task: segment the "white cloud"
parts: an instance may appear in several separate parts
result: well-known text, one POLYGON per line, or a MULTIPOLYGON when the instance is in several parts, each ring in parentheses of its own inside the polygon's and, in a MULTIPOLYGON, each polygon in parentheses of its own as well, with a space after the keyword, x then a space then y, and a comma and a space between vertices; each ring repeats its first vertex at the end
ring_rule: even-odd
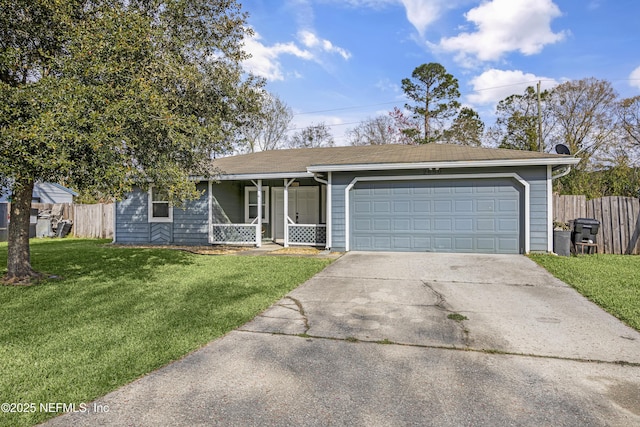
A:
POLYGON ((490 69, 475 77, 470 81, 474 92, 470 94, 466 97, 468 102, 475 105, 481 105, 494 104, 513 94, 523 94, 528 86, 535 86, 540 80, 542 90, 548 89, 556 86, 558 82, 550 78, 538 76, 518 70, 506 70, 490 69))
POLYGON ((253 37, 244 40, 245 45, 244 48, 247 53, 251 54, 252 57, 243 62, 244 68, 256 75, 264 78, 268 80, 284 80, 284 76, 279 59, 280 55, 291 55, 306 60, 310 60, 314 59, 313 54, 307 50, 301 49, 292 42, 284 43, 278 43, 271 46, 264 45, 261 41, 261 36, 256 32, 253 37))
POLYGON ((640 89, 640 66, 631 72, 631 73, 629 77, 630 81, 630 85, 636 88, 640 89))
POLYGON ((554 34, 549 25, 553 19, 561 15, 560 9, 550 0, 491 0, 483 3, 465 14, 466 19, 477 27, 477 32, 464 32, 456 36, 441 39, 439 46, 443 50, 458 53, 457 59, 462 63, 469 63, 470 59, 474 58, 481 61, 492 61, 499 60, 504 54, 514 51, 518 51, 525 55, 532 55, 540 52, 545 45, 555 43, 563 39, 567 33, 562 31, 554 34))
POLYGON ((343 57, 343 59, 347 60, 352 56, 349 52, 342 48, 333 45, 329 40, 323 39, 318 38, 316 34, 308 30, 299 31, 298 36, 300 40, 307 48, 312 49, 318 49, 330 53, 336 53, 343 57))
POLYGON ((406 10, 406 15, 409 22, 414 26, 421 36, 423 35, 428 26, 440 18, 442 11, 450 1, 442 0, 400 0, 406 10))

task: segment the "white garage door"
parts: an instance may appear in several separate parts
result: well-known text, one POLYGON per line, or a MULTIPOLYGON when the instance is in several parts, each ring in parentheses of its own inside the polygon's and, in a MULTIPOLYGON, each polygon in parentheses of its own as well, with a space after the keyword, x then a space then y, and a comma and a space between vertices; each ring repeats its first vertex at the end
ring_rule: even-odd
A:
POLYGON ((462 252, 497 253, 523 253, 523 246, 521 236, 520 191, 511 179, 494 179, 357 182, 351 192, 350 198, 351 226, 350 246, 352 250, 462 252))

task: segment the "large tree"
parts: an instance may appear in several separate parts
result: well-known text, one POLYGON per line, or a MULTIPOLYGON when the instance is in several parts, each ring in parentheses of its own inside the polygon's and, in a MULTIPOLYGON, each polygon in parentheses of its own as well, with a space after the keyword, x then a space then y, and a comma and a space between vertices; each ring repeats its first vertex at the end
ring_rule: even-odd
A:
POLYGON ((430 63, 421 65, 414 69, 411 78, 402 79, 402 88, 406 95, 415 104, 405 104, 406 108, 413 113, 414 117, 422 119, 424 132, 419 142, 428 143, 437 141, 442 135, 442 131, 448 120, 457 114, 460 105, 457 100, 460 96, 458 80, 446 71, 445 67, 438 63, 430 63))
POLYGON ((264 92, 262 96, 262 107, 259 114, 242 127, 241 134, 243 139, 241 145, 242 151, 249 152, 272 150, 282 148, 286 141, 286 134, 290 123, 293 117, 293 113, 290 107, 276 95, 264 92))
POLYGON ((522 95, 517 94, 511 95, 499 102, 496 108, 496 122, 491 132, 500 148, 504 148, 533 151, 539 151, 540 135, 540 120, 542 124, 542 138, 544 142, 554 127, 551 110, 548 106, 548 101, 550 97, 550 92, 546 90, 540 93, 540 104, 538 98, 536 90, 532 87, 528 87, 522 95), (538 114, 538 106, 540 106, 540 114, 538 114))
POLYGON ((365 120, 352 129, 347 132, 349 143, 354 146, 365 145, 378 145, 399 143, 399 131, 396 129, 394 120, 388 115, 373 117, 365 120))
POLYGON ((448 143, 463 145, 477 146, 481 146, 484 133, 484 123, 476 111, 468 107, 462 107, 458 115, 453 121, 450 127, 443 132, 443 140, 448 143))
POLYGON ((555 126, 549 137, 553 145, 560 143, 568 146, 572 154, 579 156, 583 159, 578 168, 585 168, 591 157, 596 151, 610 143, 615 143, 617 128, 615 109, 617 96, 609 81, 592 78, 587 78, 563 83, 553 89, 548 107, 553 118, 555 126))
POLYGON ((262 82, 245 76, 239 64, 246 57, 241 42, 247 33, 246 17, 235 0, 0 0, 0 129, 0 175, 9 180, 12 197, 6 282, 25 283, 38 274, 31 268, 28 239, 30 203, 34 182, 41 180, 60 182, 77 189, 117 196, 137 185, 147 187, 150 182, 162 187, 174 200, 196 195, 195 185, 187 179, 188 174, 207 174, 211 153, 226 151, 239 126, 246 122, 258 104, 254 99, 262 82))
POLYGON ((640 95, 634 97, 621 100, 618 104, 617 112, 620 124, 623 131, 623 137, 628 138, 633 145, 640 146, 640 95))
POLYGON ((306 148, 329 147, 334 146, 335 144, 333 137, 327 125, 323 122, 318 124, 314 124, 300 130, 292 135, 289 141, 289 148, 306 148))

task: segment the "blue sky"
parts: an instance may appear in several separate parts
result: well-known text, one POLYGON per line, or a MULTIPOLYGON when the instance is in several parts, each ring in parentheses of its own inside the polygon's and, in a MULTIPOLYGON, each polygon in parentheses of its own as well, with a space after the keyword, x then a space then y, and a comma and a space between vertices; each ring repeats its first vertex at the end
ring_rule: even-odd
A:
POLYGON ((610 81, 620 97, 640 96, 640 0, 279 0, 240 0, 243 10, 249 13, 248 23, 255 32, 255 36, 245 41, 245 50, 253 56, 244 64, 245 68, 267 80, 267 90, 279 96, 294 112, 292 130, 323 122, 329 126, 338 145, 346 145, 345 132, 361 121, 403 106, 406 100, 401 89, 401 80, 423 63, 438 62, 459 80, 462 103, 478 110, 488 127, 494 123, 493 111, 497 102, 512 94, 522 94, 527 86, 534 86, 540 79, 545 89, 566 81, 592 77, 610 81))

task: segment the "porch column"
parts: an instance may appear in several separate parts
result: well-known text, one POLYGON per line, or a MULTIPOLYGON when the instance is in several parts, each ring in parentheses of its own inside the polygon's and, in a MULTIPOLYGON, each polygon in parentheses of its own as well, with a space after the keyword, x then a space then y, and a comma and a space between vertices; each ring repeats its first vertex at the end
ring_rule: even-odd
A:
POLYGON ((284 216, 284 248, 289 247, 288 238, 288 226, 289 222, 288 209, 288 189, 291 184, 295 181, 295 178, 289 180, 285 179, 284 182, 283 197, 284 201, 284 210, 283 208, 284 216))
POLYGON ((332 172, 329 170, 327 179, 326 204, 326 248, 328 251, 331 247, 332 241, 332 172))
POLYGON ((213 240, 213 214, 212 205, 213 201, 212 188, 212 181, 210 180, 208 181, 207 190, 208 194, 207 198, 208 210, 208 242, 211 244, 213 240))
POLYGON ((257 190, 257 218, 256 241, 256 247, 261 247, 262 233, 262 219, 263 215, 262 208, 262 180, 258 179, 256 184, 257 190))

